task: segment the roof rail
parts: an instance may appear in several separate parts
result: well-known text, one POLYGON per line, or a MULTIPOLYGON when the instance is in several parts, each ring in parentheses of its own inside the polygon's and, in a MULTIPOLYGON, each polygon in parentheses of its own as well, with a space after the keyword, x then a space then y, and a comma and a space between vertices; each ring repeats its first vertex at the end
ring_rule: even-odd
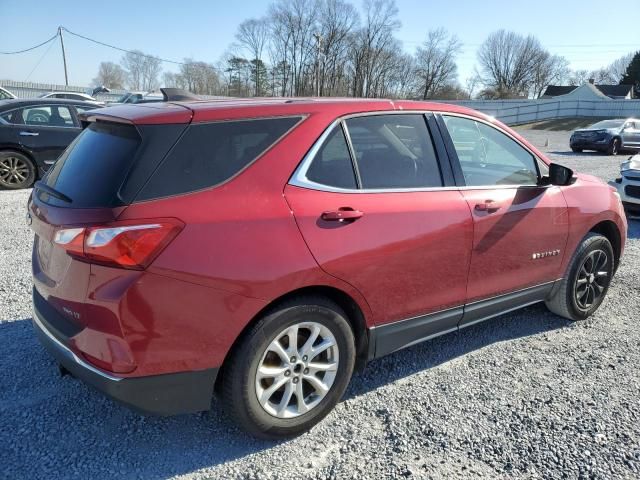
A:
POLYGON ((163 95, 163 99, 165 102, 174 101, 192 101, 201 100, 200 97, 188 91, 182 89, 176 88, 159 88, 163 95))

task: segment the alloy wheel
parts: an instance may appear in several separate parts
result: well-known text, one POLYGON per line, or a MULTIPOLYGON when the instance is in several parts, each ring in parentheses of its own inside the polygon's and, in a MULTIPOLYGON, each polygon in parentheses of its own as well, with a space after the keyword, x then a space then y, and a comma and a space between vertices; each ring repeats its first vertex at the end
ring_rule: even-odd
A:
POLYGON ((330 390, 336 378, 339 361, 338 345, 334 336, 326 326, 315 322, 301 322, 288 327, 279 333, 268 346, 263 354, 256 371, 255 385, 258 402, 267 413, 278 418, 295 418, 308 412, 318 405, 330 390))
POLYGON ((581 310, 586 311, 590 309, 593 305, 599 302, 604 293, 609 281, 609 259, 607 253, 598 249, 590 252, 583 261, 578 271, 574 287, 574 296, 577 305, 581 310))
POLYGON ((24 159, 13 156, 8 156, 0 159, 0 181, 6 185, 14 186, 23 183, 29 176, 29 166, 24 159))

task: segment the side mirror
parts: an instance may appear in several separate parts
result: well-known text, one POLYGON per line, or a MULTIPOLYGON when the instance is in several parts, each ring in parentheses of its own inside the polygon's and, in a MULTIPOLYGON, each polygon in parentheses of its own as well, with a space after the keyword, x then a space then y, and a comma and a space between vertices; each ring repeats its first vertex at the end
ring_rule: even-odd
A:
POLYGON ((552 185, 565 186, 574 183, 575 179, 573 170, 569 168, 552 162, 549 166, 549 181, 552 185))

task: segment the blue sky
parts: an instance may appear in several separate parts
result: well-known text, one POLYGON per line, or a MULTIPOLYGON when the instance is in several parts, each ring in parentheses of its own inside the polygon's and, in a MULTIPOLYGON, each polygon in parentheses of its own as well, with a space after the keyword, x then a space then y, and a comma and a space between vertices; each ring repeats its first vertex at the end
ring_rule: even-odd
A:
MULTIPOLYGON (((262 16, 266 11, 269 1, 245 0, 200 0, 167 3, 175 7, 164 7, 161 1, 84 1, 68 0, 60 2, 20 0, 0 0, 0 17, 3 21, 3 32, 0 42, 0 51, 11 51, 29 47, 52 36, 59 25, 81 34, 128 49, 138 49, 164 58, 180 60, 186 57, 217 63, 232 42, 237 25, 246 18, 262 16)), ((594 69, 607 64, 625 53, 640 49, 640 29, 630 1, 628 8, 608 10, 606 2, 587 0, 541 0, 530 2, 498 0, 439 0, 397 0, 402 27, 397 35, 407 51, 412 52, 424 39, 429 29, 443 27, 456 34, 464 45, 458 61, 461 83, 473 73, 478 45, 493 31, 503 28, 525 34, 533 34, 553 53, 565 56, 574 69, 594 69)), ((57 83, 64 83, 60 46, 57 41, 45 55, 48 46, 21 55, 0 55, 0 79, 57 83)), ((86 86, 96 74, 100 61, 119 61, 122 53, 67 35, 64 40, 67 52, 70 84, 86 86)), ((164 70, 175 71, 175 65, 164 64, 164 70)), ((352 3, 359 6, 360 0, 352 3)))

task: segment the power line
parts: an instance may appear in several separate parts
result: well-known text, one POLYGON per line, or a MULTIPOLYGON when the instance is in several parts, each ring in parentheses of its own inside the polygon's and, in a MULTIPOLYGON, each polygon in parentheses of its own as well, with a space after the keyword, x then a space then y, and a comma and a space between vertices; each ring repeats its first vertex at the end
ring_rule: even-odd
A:
POLYGON ((56 38, 57 38, 58 34, 57 32, 56 34, 47 40, 39 44, 29 48, 21 50, 10 52, 0 52, 0 54, 6 55, 10 55, 24 53, 38 48, 50 42, 56 38))
POLYGON ((119 47, 87 37, 71 31, 64 27, 61 27, 61 29, 70 34, 96 44, 100 45, 117 50, 127 53, 132 53, 136 55, 148 58, 156 59, 164 62, 179 65, 188 65, 188 63, 165 59, 152 55, 145 54, 137 51, 134 51, 119 47))
POLYGON ((43 59, 44 59, 51 49, 51 47, 56 43, 52 42, 51 42, 49 46, 45 51, 27 77, 26 76, 25 82, 27 82, 31 76, 41 63, 43 59))

